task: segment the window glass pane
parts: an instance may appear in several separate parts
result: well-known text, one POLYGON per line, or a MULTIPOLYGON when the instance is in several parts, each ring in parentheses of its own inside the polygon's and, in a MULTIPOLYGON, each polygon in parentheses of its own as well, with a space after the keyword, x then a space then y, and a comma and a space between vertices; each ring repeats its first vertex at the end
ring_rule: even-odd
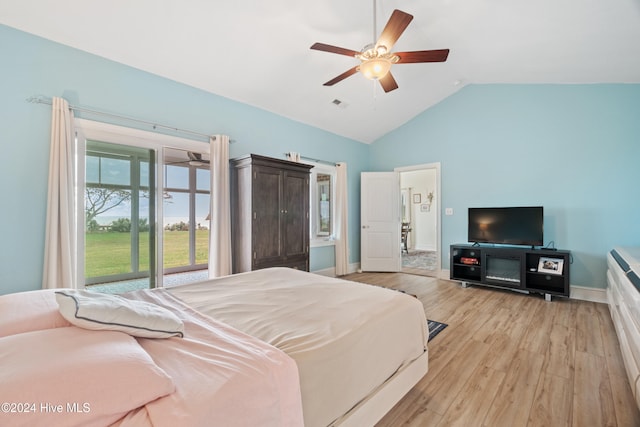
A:
POLYGON ((97 186, 87 186, 85 190, 85 211, 86 225, 88 229, 95 228, 99 226, 103 228, 111 226, 113 222, 122 218, 130 218, 131 214, 131 191, 128 189, 115 189, 111 187, 97 186))
POLYGON ((209 194, 196 194, 196 229, 195 233, 196 237, 195 248, 195 260, 196 264, 208 264, 209 246, 209 240, 210 218, 209 212, 210 196, 209 194))
POLYGON ((104 184, 131 186, 130 167, 130 160, 126 159, 116 159, 103 157, 101 160, 101 165, 100 182, 104 184))
POLYGON ((198 168, 196 171, 196 177, 197 187, 196 185, 197 190, 210 191, 210 169, 202 169, 198 168))
POLYGON ((141 160, 139 164, 140 172, 140 180, 139 180, 141 189, 142 188, 148 188, 149 178, 149 162, 144 160, 141 160))
POLYGON ((131 213, 130 204, 131 192, 122 190, 117 191, 103 188, 88 188, 85 194, 85 210, 87 228, 85 236, 85 277, 90 278, 131 272, 131 247, 130 222, 131 213), (107 209, 99 207, 104 203, 113 208, 107 209))
POLYGON ((135 286, 147 287, 152 283, 149 279, 150 265, 156 249, 150 247, 150 232, 153 226, 150 221, 154 218, 149 198, 149 189, 156 185, 150 181, 152 173, 150 161, 153 156, 152 150, 100 141, 87 141, 84 203, 86 232, 84 261, 85 267, 85 281, 88 286, 136 279, 135 286))
POLYGON ((166 163, 165 174, 164 199, 164 230, 163 237, 164 269, 170 273, 193 270, 195 265, 207 265, 209 252, 209 234, 210 172, 206 166, 198 167, 191 161, 194 154, 186 151, 174 149, 164 149, 164 159, 166 163))
POLYGON ((100 163, 100 158, 95 156, 87 156, 85 160, 86 174, 86 183, 95 183, 95 184, 99 183, 100 163))
POLYGON ((168 192, 163 202, 164 210, 164 232, 163 236, 164 242, 163 248, 164 268, 170 268, 190 265, 189 238, 189 194, 178 192, 168 192))
POLYGON ((165 168, 165 174, 166 186, 167 188, 182 189, 189 189, 189 168, 184 166, 167 165, 165 168))
POLYGON ((332 210, 332 203, 331 196, 332 192, 331 179, 331 175, 327 174, 317 173, 317 194, 318 200, 317 215, 318 219, 317 224, 317 236, 330 236, 332 232, 332 220, 331 216, 332 210))

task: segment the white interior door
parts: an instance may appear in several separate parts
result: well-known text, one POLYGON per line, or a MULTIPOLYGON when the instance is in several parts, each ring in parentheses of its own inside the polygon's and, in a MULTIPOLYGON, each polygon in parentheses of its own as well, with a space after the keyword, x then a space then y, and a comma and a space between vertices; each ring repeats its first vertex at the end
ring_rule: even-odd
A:
POLYGON ((397 272, 401 270, 400 242, 400 189, 399 174, 395 172, 362 172, 361 177, 361 271, 370 271, 397 272))

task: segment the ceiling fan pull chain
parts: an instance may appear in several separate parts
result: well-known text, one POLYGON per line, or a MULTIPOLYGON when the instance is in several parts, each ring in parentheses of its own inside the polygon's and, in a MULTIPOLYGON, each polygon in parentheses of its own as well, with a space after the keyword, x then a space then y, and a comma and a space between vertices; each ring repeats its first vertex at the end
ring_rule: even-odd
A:
POLYGON ((372 110, 375 111, 377 110, 377 94, 378 94, 377 90, 377 86, 376 81, 372 81, 373 85, 372 86, 373 95, 372 99, 373 103, 372 106, 372 110))

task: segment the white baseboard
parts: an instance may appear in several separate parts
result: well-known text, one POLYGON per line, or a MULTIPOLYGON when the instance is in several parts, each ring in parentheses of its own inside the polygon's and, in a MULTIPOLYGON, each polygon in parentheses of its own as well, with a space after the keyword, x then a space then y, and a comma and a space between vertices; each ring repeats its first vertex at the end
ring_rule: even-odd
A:
POLYGON ((570 288, 570 298, 600 303, 608 303, 606 289, 602 288, 595 288, 579 286, 571 285, 570 288))
POLYGON ((312 273, 325 276, 331 277, 335 277, 335 267, 332 267, 328 268, 319 270, 311 271, 312 273))
MULTIPOLYGON (((330 277, 336 277, 336 272, 335 267, 331 267, 329 268, 312 271, 312 273, 330 277)), ((355 263, 353 264, 349 264, 348 273, 346 274, 357 273, 360 267, 360 263, 355 263)))

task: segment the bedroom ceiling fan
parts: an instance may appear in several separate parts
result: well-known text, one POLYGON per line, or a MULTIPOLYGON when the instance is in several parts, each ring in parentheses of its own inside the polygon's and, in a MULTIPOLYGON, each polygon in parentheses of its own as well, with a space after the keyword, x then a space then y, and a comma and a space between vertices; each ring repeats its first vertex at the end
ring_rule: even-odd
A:
POLYGON ((203 158, 203 155, 200 153, 188 151, 187 154, 189 158, 189 164, 193 166, 202 166, 209 165, 210 161, 203 158))
MULTIPOLYGON (((392 64, 440 62, 446 61, 450 49, 428 50, 404 52, 390 52, 393 46, 413 19, 412 15, 396 9, 391 16, 377 41, 364 47, 360 52, 322 43, 312 44, 311 49, 355 57, 360 60, 359 64, 325 83, 324 86, 331 86, 360 71, 366 78, 379 81, 385 92, 389 92, 399 87, 390 71, 392 64)), ((374 0, 374 22, 373 35, 374 41, 376 36, 376 9, 374 0)))
POLYGON ((187 151, 186 153, 189 160, 182 160, 178 161, 168 162, 168 164, 182 164, 186 163, 192 166, 200 167, 201 166, 208 166, 210 163, 210 161, 204 158, 202 154, 197 152, 187 151))

